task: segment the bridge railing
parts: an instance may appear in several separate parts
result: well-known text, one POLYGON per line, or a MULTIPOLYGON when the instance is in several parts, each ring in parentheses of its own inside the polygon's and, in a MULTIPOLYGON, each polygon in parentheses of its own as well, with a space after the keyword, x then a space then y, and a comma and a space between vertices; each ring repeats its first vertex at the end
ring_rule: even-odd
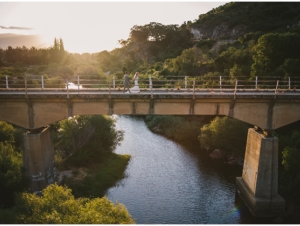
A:
MULTIPOLYGON (((252 90, 256 91, 263 90, 276 90, 274 91, 295 90, 300 89, 300 77, 286 78, 266 77, 260 78, 256 77, 252 79, 247 79, 244 77, 233 79, 232 78, 223 76, 206 78, 200 77, 178 76, 163 78, 152 77, 150 75, 149 78, 139 78, 139 87, 143 90, 183 90, 187 91, 208 90, 218 90, 222 91, 231 90, 239 91, 246 90, 252 90)), ((51 78, 44 79, 44 77, 38 78, 32 78, 28 77, 22 78, 13 78, 7 76, 0 78, 0 90, 5 90, 16 89, 20 90, 25 89, 29 89, 48 90, 46 89, 72 90, 76 89, 81 90, 123 90, 123 79, 117 79, 113 76, 102 79, 94 79, 80 78, 80 76, 71 79, 51 78)), ((131 81, 131 88, 134 84, 134 81, 131 81)))

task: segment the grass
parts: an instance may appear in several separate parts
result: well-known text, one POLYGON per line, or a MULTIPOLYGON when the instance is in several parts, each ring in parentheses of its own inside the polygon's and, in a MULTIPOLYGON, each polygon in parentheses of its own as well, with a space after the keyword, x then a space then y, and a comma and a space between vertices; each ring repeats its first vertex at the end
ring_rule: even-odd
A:
POLYGON ((116 185, 118 181, 124 178, 125 176, 124 172, 127 166, 130 159, 130 155, 118 155, 114 153, 109 153, 101 157, 103 158, 98 163, 94 163, 87 168, 87 175, 81 180, 76 180, 73 178, 64 178, 61 184, 64 184, 71 188, 73 194, 76 198, 81 197, 88 197, 92 198, 97 197, 103 197, 107 189, 116 185))

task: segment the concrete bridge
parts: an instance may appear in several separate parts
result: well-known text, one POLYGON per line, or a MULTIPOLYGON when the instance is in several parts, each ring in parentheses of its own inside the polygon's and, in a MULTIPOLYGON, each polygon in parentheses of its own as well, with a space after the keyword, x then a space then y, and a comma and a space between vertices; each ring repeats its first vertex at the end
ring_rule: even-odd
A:
POLYGON ((143 88, 140 93, 123 93, 121 88, 86 88, 71 90, 67 87, 59 89, 31 88, 12 89, 7 87, 0 90, 0 119, 22 127, 29 130, 24 136, 24 146, 23 163, 27 170, 27 174, 31 179, 31 191, 41 190, 56 179, 56 170, 54 162, 54 151, 48 125, 57 121, 76 115, 107 114, 146 115, 150 114, 165 115, 212 115, 227 116, 238 119, 253 125, 258 129, 249 129, 242 177, 236 178, 237 192, 254 216, 271 216, 284 212, 285 201, 278 194, 278 139, 271 134, 273 130, 300 120, 300 90, 288 88, 284 89, 278 87, 278 83, 273 89, 244 88, 240 89, 237 84, 232 88, 225 88, 221 86, 217 88, 196 89, 194 81, 192 88, 153 88, 151 83, 149 88, 143 88))

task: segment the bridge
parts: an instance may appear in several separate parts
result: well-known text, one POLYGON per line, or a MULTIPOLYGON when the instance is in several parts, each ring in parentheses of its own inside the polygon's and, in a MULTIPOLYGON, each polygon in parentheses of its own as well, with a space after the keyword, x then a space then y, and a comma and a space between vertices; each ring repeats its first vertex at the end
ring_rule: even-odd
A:
POLYGON ((276 80, 258 81, 258 78, 252 81, 234 80, 225 80, 221 77, 217 80, 200 80, 185 78, 173 80, 154 80, 150 78, 146 80, 140 80, 140 93, 123 93, 123 87, 117 85, 123 83, 110 77, 107 81, 95 80, 89 81, 78 78, 72 83, 68 80, 54 84, 50 81, 42 79, 37 82, 28 83, 27 78, 23 81, 14 81, 10 83, 6 77, 5 81, 0 82, 0 119, 29 130, 24 136, 24 152, 23 163, 27 170, 27 175, 32 178, 31 191, 38 190, 53 182, 56 177, 56 170, 54 162, 54 150, 49 130, 47 126, 52 123, 75 115, 106 114, 146 115, 150 114, 165 115, 213 115, 228 116, 254 125, 256 129, 249 129, 242 177, 236 178, 237 192, 254 216, 270 216, 283 212, 285 202, 278 194, 278 139, 272 134, 273 130, 300 120, 300 82, 288 79, 284 81, 276 80), (48 88, 44 86, 50 84, 48 88), (262 133, 257 128, 262 129, 262 133))

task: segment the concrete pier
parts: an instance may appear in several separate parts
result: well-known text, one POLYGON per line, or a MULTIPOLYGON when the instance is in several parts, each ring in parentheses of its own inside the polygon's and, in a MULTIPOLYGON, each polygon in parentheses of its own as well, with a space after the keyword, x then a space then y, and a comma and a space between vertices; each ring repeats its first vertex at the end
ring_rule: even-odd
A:
POLYGON ((262 133, 260 133, 251 128, 248 131, 245 159, 243 167, 242 177, 237 177, 236 179, 237 193, 255 217, 269 217, 276 216, 284 212, 285 205, 285 201, 278 193, 278 138, 274 136, 267 137, 262 133))
POLYGON ((37 129, 26 132, 23 137, 24 141, 23 164, 25 168, 25 175, 30 178, 30 192, 40 191, 47 187, 47 185, 51 184, 55 182, 57 178, 55 163, 53 141, 52 143, 51 133, 49 127, 45 127, 37 129))

